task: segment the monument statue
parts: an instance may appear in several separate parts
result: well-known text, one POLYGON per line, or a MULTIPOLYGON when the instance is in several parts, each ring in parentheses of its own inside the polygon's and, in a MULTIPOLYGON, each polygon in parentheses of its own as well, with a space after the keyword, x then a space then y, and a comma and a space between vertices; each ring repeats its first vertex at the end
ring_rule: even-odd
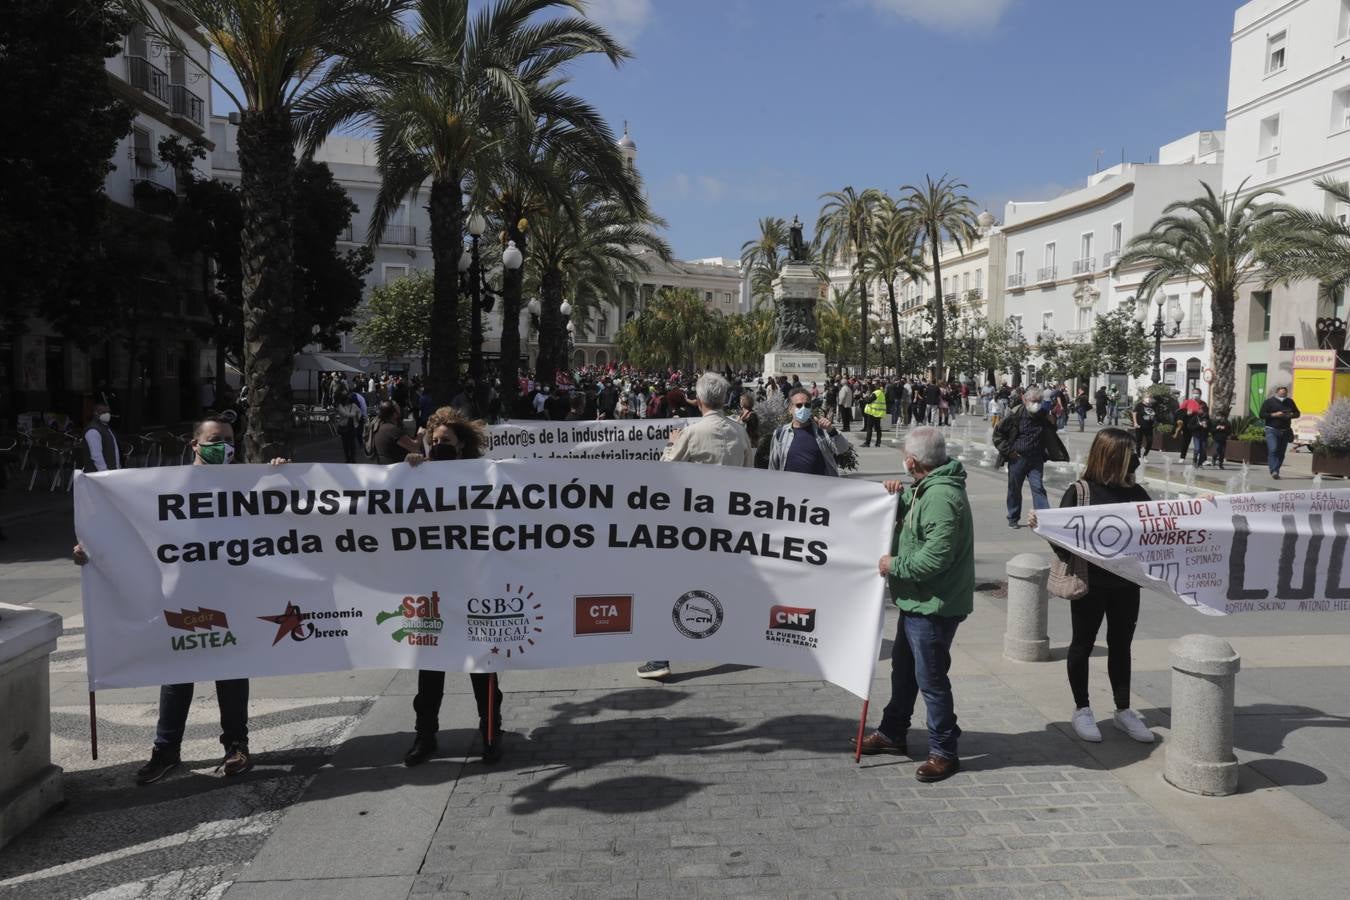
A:
POLYGON ((795 215, 789 230, 789 252, 783 271, 775 281, 774 290, 776 313, 774 351, 818 351, 818 341, 814 311, 818 288, 814 273, 802 273, 800 267, 809 265, 809 258, 803 234, 803 225, 795 215))

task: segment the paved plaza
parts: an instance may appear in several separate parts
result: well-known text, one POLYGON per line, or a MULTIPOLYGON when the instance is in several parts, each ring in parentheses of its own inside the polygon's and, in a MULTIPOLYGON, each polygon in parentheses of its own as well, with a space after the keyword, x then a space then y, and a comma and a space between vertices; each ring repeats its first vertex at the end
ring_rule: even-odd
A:
MULTIPOLYGON (((130 776, 148 754, 156 713, 153 688, 99 693, 99 760, 91 761, 78 577, 67 556, 72 537, 68 498, 7 497, 0 518, 11 538, 0 546, 0 600, 58 611, 65 621, 51 676, 55 762, 65 768, 67 804, 0 852, 0 898, 177 898, 373 900, 432 897, 859 897, 992 898, 1164 896, 1342 898, 1350 870, 1350 618, 1255 615, 1210 619, 1146 591, 1135 646, 1134 702, 1160 737, 1154 745, 1135 744, 1106 724, 1102 744, 1086 745, 1073 737, 1063 660, 1069 629, 1067 605, 1052 600, 1050 624, 1054 661, 1028 665, 1003 659, 1003 566, 1014 553, 1048 551, 1030 531, 1005 526, 1003 476, 974 464, 969 483, 977 521, 977 608, 955 638, 953 673, 964 769, 945 783, 924 786, 913 779, 917 762, 901 757, 851 758, 861 703, 841 689, 785 672, 713 662, 679 661, 666 683, 642 682, 623 664, 504 676, 505 758, 496 768, 480 764, 468 677, 449 677, 439 757, 415 770, 400 763, 412 735, 412 672, 369 671, 254 680, 250 706, 255 770, 230 781, 212 773, 220 758, 211 684, 198 686, 181 767, 161 783, 137 789, 130 776), (1207 799, 1178 792, 1161 779, 1170 723, 1169 644, 1192 631, 1221 635, 1242 654, 1234 735, 1242 773, 1237 796, 1207 799)), ((896 477, 899 455, 890 448, 861 450, 865 478, 896 477)), ((872 725, 887 699, 892 611, 873 688, 872 725)), ((1094 708, 1110 714, 1103 646, 1092 662, 1094 708)), ((1307 464, 1292 456, 1285 487, 1308 486, 1307 464)), ((306 459, 334 459, 338 448, 324 444, 296 453, 306 459)), ((1071 450, 1086 452, 1087 437, 1068 434, 1071 450)), ((926 745, 917 726, 910 746, 926 745)))

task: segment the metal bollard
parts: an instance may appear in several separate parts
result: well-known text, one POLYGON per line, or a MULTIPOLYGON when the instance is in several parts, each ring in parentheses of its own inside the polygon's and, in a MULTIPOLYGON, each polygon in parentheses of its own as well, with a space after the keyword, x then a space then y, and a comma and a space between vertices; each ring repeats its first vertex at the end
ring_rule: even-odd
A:
POLYGON ((1050 565, 1043 556, 1031 553, 1024 553, 1011 558, 1004 568, 1008 578, 1008 598, 1004 648, 1004 656, 1015 661, 1034 662, 1044 661, 1050 658, 1047 627, 1048 613, 1048 593, 1046 583, 1050 565))
POLYGON ((1167 744, 1164 777, 1173 786, 1188 792, 1209 796, 1231 795, 1236 791, 1239 771, 1233 752, 1233 725, 1235 681, 1241 659, 1228 642, 1214 636, 1193 634, 1182 637, 1171 646, 1172 687, 1171 734, 1167 744))

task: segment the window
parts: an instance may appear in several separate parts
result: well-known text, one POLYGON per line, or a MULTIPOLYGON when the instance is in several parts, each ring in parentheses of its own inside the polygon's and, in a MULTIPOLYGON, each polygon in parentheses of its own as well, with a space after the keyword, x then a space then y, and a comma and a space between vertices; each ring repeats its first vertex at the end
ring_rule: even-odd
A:
POLYGON ((408 265, 384 264, 383 269, 383 282, 387 284, 399 278, 407 276, 408 272, 408 265))
POLYGON ((1020 315, 1008 316, 1008 323, 1011 331, 1015 334, 1020 334, 1022 330, 1023 317, 1020 315))
POLYGON ((962 291, 967 293, 970 289, 970 281, 971 273, 968 271, 962 274, 962 291))
POLYGON ((1342 40, 1350 37, 1350 0, 1341 0, 1341 5, 1338 29, 1338 40, 1342 40))
POLYGON ((944 276, 942 284, 942 292, 944 296, 950 293, 950 278, 944 276))
POLYGON ((1019 250, 1015 252, 1014 265, 1014 274, 1020 275, 1024 273, 1024 263, 1025 251, 1019 250))
POLYGON ((1333 92, 1333 98, 1330 128, 1332 133, 1350 129, 1350 86, 1333 92))
POLYGON ((603 315, 597 320, 597 336, 604 339, 607 335, 608 327, 608 317, 603 315))
POLYGON ((1185 324, 1187 333, 1194 335, 1202 334, 1204 325, 1204 292, 1193 292, 1190 298, 1190 307, 1188 311, 1188 319, 1185 324))
POLYGON ((1044 332, 1053 331, 1054 312, 1043 312, 1042 317, 1041 330, 1044 332))
POLYGON ((1080 331, 1091 331, 1094 323, 1094 311, 1092 307, 1079 307, 1076 312, 1077 320, 1076 328, 1080 331))
POLYGON ((1258 158, 1263 158, 1279 154, 1280 150, 1280 114, 1264 118, 1260 123, 1259 137, 1258 158))
POLYGON ((1089 232, 1081 235, 1080 242, 1080 259, 1086 260, 1092 257, 1093 253, 1094 232, 1089 232))
POLYGON ((1167 359, 1164 363, 1164 382, 1171 387, 1175 389, 1177 384, 1177 361, 1174 359, 1167 359))
POLYGON ((976 269, 975 274, 975 289, 978 291, 982 291, 983 283, 983 273, 982 269, 976 269))
POLYGON ((1122 247, 1123 231, 1123 224, 1118 222, 1113 224, 1111 230, 1111 250, 1116 252, 1120 251, 1122 247))
POLYGON ((132 127, 132 154, 135 170, 134 178, 142 180, 151 180, 156 165, 152 144, 153 137, 150 131, 139 127, 132 127))
POLYGON ((1055 242, 1049 242, 1045 244, 1044 255, 1044 267, 1050 268, 1055 266, 1056 246, 1055 242))
POLYGON ((1285 68, 1286 54, 1286 32, 1282 31, 1267 38, 1266 74, 1271 74, 1279 72, 1285 68))
POLYGON ((1249 341, 1263 341, 1269 339, 1271 327, 1271 291, 1254 291, 1251 296, 1251 305, 1249 313, 1249 341))
POLYGON ((709 305, 713 304, 713 291, 709 290, 705 292, 705 303, 709 305))

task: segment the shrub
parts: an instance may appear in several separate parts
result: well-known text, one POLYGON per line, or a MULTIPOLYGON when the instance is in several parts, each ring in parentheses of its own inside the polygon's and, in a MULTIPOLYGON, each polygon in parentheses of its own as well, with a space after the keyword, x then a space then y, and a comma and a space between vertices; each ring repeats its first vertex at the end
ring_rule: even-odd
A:
POLYGON ((1313 446, 1313 452, 1320 455, 1337 456, 1350 455, 1350 399, 1338 399, 1328 408, 1320 423, 1318 437, 1313 446))

